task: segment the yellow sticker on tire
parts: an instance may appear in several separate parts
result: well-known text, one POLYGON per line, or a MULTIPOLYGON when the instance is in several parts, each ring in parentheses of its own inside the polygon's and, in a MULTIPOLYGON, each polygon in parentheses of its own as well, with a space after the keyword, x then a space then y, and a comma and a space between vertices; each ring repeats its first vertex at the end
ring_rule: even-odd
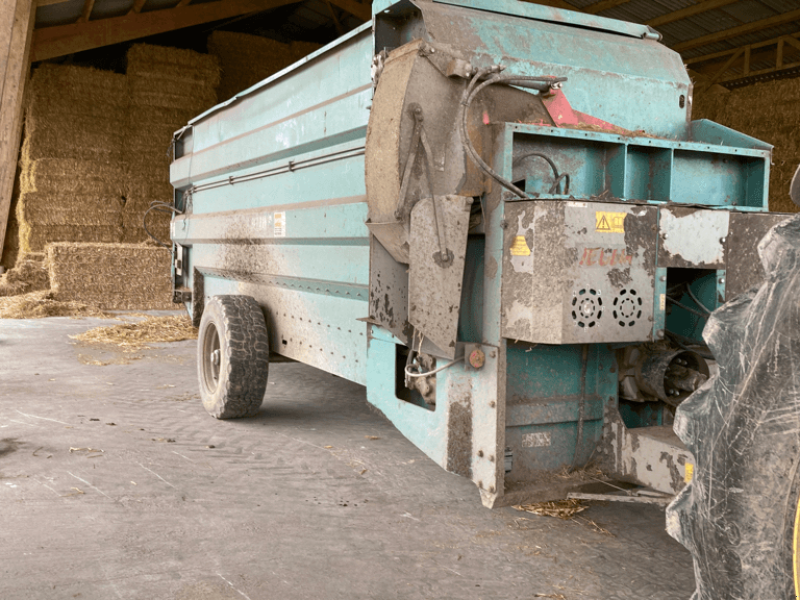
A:
POLYGON ((686 484, 691 483, 693 477, 694 465, 690 463, 686 463, 685 468, 685 475, 684 480, 686 484))

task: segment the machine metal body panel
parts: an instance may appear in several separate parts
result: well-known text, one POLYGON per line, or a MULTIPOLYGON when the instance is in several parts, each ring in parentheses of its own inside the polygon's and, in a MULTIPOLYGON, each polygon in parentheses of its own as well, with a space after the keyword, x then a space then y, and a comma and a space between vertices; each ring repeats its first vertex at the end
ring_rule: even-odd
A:
MULTIPOLYGON (((367 398, 409 439, 445 469, 474 480, 485 506, 564 497, 584 480, 580 469, 598 462, 609 474, 675 492, 682 470, 648 463, 659 451, 678 461, 684 450, 663 436, 648 435, 648 427, 669 424, 669 404, 634 392, 620 398, 620 354, 627 349, 670 345, 672 332, 698 342, 704 322, 699 302, 713 309, 755 278, 753 237, 774 217, 765 215, 771 146, 708 121, 691 121, 691 83, 679 55, 660 44, 650 28, 511 0, 376 0, 373 21, 197 118, 176 134, 176 157, 171 170, 177 214, 172 225, 175 296, 198 322, 205 302, 216 294, 246 294, 256 299, 265 313, 273 351, 366 385, 367 398), (420 374, 435 393, 432 401, 407 382, 413 360, 446 369, 420 374), (467 109, 464 98, 491 75, 539 78, 483 88, 467 109), (463 207, 438 211, 433 198, 461 198, 463 207), (497 176, 488 175, 471 153, 469 145, 497 176), (503 189, 500 178, 517 186, 521 196, 503 189), (553 475, 565 470, 577 471, 567 480, 553 475)), ((635 387, 636 364, 626 381, 635 387)))
POLYGON ((651 339, 653 318, 653 282, 655 275, 657 209, 652 206, 588 202, 540 200, 506 203, 505 253, 503 259, 503 335, 509 339, 548 344, 561 344, 641 341, 651 339))

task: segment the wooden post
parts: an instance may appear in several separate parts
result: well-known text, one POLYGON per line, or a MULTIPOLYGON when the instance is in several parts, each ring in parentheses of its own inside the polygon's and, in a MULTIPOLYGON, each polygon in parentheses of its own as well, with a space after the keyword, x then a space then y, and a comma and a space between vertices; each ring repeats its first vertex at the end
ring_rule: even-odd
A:
POLYGON ((35 0, 5 0, 0 3, 0 259, 5 238, 17 166, 22 123, 24 91, 30 68, 29 60, 33 26, 35 18, 35 0))

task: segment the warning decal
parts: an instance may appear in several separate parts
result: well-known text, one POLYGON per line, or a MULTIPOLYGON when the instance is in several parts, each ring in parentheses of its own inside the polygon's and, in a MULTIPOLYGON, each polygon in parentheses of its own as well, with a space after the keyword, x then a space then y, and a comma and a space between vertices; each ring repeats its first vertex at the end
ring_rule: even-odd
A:
POLYGON ((531 251, 527 244, 526 240, 524 236, 516 236, 512 245, 510 249, 510 254, 514 256, 531 256, 531 251))
POLYGON ((274 231, 273 236, 277 238, 278 237, 286 237, 286 212, 274 212, 274 231))
POLYGON ((595 213, 596 217, 596 232, 607 233, 624 233, 624 221, 627 213, 621 212, 598 212, 595 213))

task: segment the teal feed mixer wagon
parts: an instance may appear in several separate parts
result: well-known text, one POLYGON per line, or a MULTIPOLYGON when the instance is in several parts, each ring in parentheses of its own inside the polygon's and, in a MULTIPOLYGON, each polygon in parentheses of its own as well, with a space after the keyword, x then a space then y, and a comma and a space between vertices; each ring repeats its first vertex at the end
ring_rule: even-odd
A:
POLYGON ((660 35, 648 27, 511 0, 375 0, 373 21, 195 119, 176 135, 171 177, 175 192, 172 228, 174 295, 200 326, 198 361, 203 404, 216 418, 254 415, 264 399, 270 350, 366 386, 368 399, 414 444, 448 471, 471 478, 486 506, 563 498, 592 480, 583 473, 587 464, 611 477, 674 496, 691 477, 693 458, 671 431, 675 408, 710 375, 700 335, 708 313, 745 290, 762 277, 755 243, 781 216, 766 213, 771 146, 711 122, 691 120, 692 86, 679 55, 659 43, 660 35))

